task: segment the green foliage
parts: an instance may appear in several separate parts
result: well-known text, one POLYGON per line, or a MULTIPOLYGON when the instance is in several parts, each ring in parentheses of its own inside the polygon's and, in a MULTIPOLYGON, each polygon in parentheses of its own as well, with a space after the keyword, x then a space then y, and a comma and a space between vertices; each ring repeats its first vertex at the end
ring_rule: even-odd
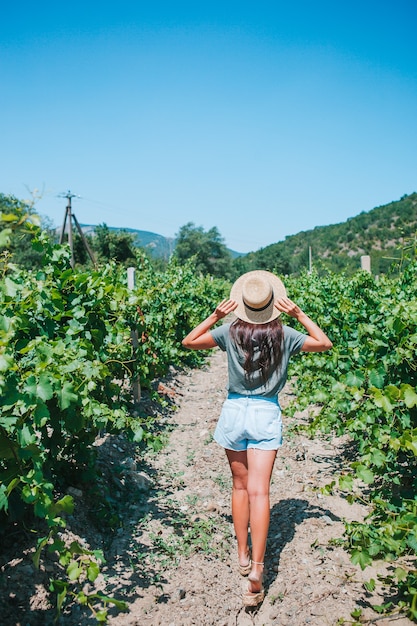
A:
MULTIPOLYGON (((155 379, 166 374, 170 366, 197 365, 204 361, 204 354, 183 349, 180 341, 228 293, 230 284, 197 267, 197 257, 171 261, 164 270, 157 270, 141 252, 135 253, 136 288, 128 291, 125 270, 113 260, 88 271, 71 269, 67 246, 53 246, 46 235, 39 235, 34 245, 44 264, 39 269, 29 270, 10 262, 9 247, 15 231, 32 221, 20 205, 13 214, 13 204, 0 213, 0 243, 4 249, 0 283, 0 530, 5 530, 8 520, 31 522, 27 512, 43 520, 49 531, 39 542, 34 561, 38 563, 43 549, 58 551, 64 576, 50 585, 57 594, 57 611, 69 600, 91 607, 98 621, 105 621, 108 603, 124 608, 117 600, 85 590, 85 582, 93 583, 104 556, 77 545, 64 546, 57 535, 73 505, 71 496, 61 496, 68 484, 96 481, 94 442, 100 432, 125 433, 134 441, 159 444, 154 436, 155 426, 148 417, 133 417, 129 383, 139 377, 142 388, 151 390, 155 379), (138 345, 133 349, 132 332, 137 333, 138 345)), ((346 523, 346 542, 354 563, 365 569, 376 557, 399 562, 386 581, 400 592, 400 608, 417 621, 417 572, 414 564, 417 551, 417 263, 409 258, 406 250, 400 261, 398 279, 376 278, 361 270, 351 275, 322 272, 304 273, 286 280, 289 295, 327 331, 335 346, 330 354, 310 354, 294 361, 291 369, 297 380, 299 409, 315 403, 322 408, 307 427, 312 435, 318 430, 350 435, 355 452, 340 477, 328 489, 340 488, 350 500, 361 497, 371 508, 366 521, 346 523)), ((273 269, 295 268, 292 259, 275 256, 273 269)), ((195 546, 198 539, 193 528, 184 535, 186 545, 195 546)), ((190 224, 184 234, 208 235, 190 224)), ((403 199, 413 208, 414 195, 403 199)), ((210 239, 219 240, 218 233, 209 231, 210 239)))
POLYGON ((178 262, 182 263, 188 260, 192 260, 196 272, 224 278, 230 277, 232 259, 230 253, 227 249, 217 228, 213 227, 208 231, 204 231, 203 227, 196 227, 191 221, 183 226, 178 233, 174 255, 178 262))
POLYGON ((83 584, 87 579, 92 583, 100 564, 97 554, 66 547, 57 538, 57 531, 65 525, 65 516, 72 511, 73 503, 71 496, 60 496, 68 485, 96 481, 94 443, 99 433, 123 433, 135 442, 144 441, 153 448, 155 426, 149 418, 133 416, 130 382, 138 377, 143 387, 150 386, 155 377, 166 374, 171 364, 201 363, 203 358, 183 349, 180 341, 202 316, 206 316, 223 296, 226 285, 221 281, 197 277, 191 265, 169 267, 166 273, 156 273, 144 256, 139 262, 136 290, 128 290, 125 269, 112 261, 88 272, 71 268, 69 251, 66 246, 52 245, 47 235, 40 234, 34 245, 44 261, 41 269, 30 271, 9 263, 4 257, 0 287, 0 530, 4 532, 9 521, 29 524, 33 515, 40 518, 49 529, 48 535, 39 541, 35 562, 39 563, 41 551, 47 546, 58 552, 68 580, 53 581, 51 587, 57 594, 58 612, 69 599, 91 607, 98 621, 105 621, 107 603, 120 604, 116 600, 94 593, 86 594, 83 584), (132 348, 132 331, 140 338, 137 349, 132 348), (96 603, 101 603, 105 606, 97 612, 96 603))
POLYGON ((41 265, 41 256, 32 246, 32 241, 39 231, 40 219, 33 207, 29 203, 19 200, 13 196, 0 194, 0 251, 7 251, 6 257, 8 261, 29 269, 41 265))
MULTIPOLYGON (((180 344, 185 335, 215 308, 216 304, 228 293, 230 285, 222 280, 196 274, 194 265, 191 261, 180 265, 174 258, 168 265, 164 272, 156 272, 149 263, 146 271, 142 271, 137 281, 136 293, 140 304, 140 320, 144 329, 140 338, 137 357, 141 364, 140 373, 142 386, 149 386, 154 378, 167 374, 169 365, 188 365, 193 366, 201 364, 206 356, 200 352, 187 350, 180 344)), ((142 260, 142 267, 146 266, 146 261, 142 260)))
MULTIPOLYGON (((94 463, 93 442, 100 429, 119 430, 122 426, 134 435, 138 425, 128 416, 125 399, 115 380, 122 380, 133 367, 129 331, 136 323, 137 313, 134 300, 128 290, 120 284, 120 277, 116 267, 111 265, 92 273, 74 273, 69 266, 69 257, 64 247, 49 248, 50 258, 55 262, 46 264, 43 269, 32 273, 17 269, 7 275, 0 285, 0 387, 1 391, 0 446, 1 453, 0 478, 3 488, 3 497, 17 490, 23 501, 34 507, 36 515, 45 518, 52 526, 55 522, 52 492, 58 481, 80 480, 88 476, 94 463)), ((7 502, 3 502, 3 508, 7 511, 7 502)))
POLYGON ((107 605, 111 604, 121 611, 127 610, 127 603, 108 596, 100 592, 88 592, 88 588, 97 578, 100 572, 100 565, 106 561, 101 550, 90 551, 74 540, 69 547, 65 547, 59 539, 48 545, 50 551, 59 550, 60 556, 59 562, 65 569, 67 576, 67 580, 52 580, 50 584, 50 590, 56 593, 57 599, 57 617, 59 617, 65 601, 69 597, 82 606, 87 606, 93 614, 97 622, 106 623, 108 611, 107 605), (97 609, 97 602, 101 608, 97 609))
POLYGON ((364 568, 375 559, 408 559, 407 575, 399 575, 396 569, 390 577, 390 584, 397 587, 410 618, 416 619, 417 589, 415 585, 416 573, 415 565, 410 566, 410 557, 414 564, 417 551, 417 333, 417 261, 410 261, 398 279, 374 278, 361 270, 352 276, 328 274, 321 277, 315 273, 287 280, 289 295, 327 331, 335 346, 329 355, 310 354, 295 362, 293 372, 297 377, 298 406, 303 408, 313 401, 320 406, 320 412, 311 421, 308 430, 312 436, 318 430, 339 435, 349 434, 354 444, 354 460, 350 460, 338 481, 339 489, 346 492, 349 499, 360 498, 368 503, 370 511, 366 521, 346 524, 346 540, 353 562, 364 568))
POLYGON ((136 259, 135 242, 135 235, 124 230, 119 230, 109 229, 105 223, 96 227, 94 231, 94 235, 90 238, 90 242, 99 262, 114 261, 121 263, 127 266, 134 264, 136 259))

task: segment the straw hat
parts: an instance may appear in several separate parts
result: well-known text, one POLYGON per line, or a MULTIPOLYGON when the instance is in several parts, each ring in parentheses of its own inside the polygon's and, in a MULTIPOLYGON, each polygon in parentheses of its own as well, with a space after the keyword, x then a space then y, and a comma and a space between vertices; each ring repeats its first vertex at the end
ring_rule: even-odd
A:
POLYGON ((275 319, 280 315, 280 311, 274 306, 274 302, 281 297, 286 296, 286 290, 284 285, 280 279, 270 272, 262 270, 256 270, 245 273, 236 280, 231 289, 230 298, 238 303, 238 307, 234 311, 235 315, 241 320, 255 324, 263 324, 275 319))

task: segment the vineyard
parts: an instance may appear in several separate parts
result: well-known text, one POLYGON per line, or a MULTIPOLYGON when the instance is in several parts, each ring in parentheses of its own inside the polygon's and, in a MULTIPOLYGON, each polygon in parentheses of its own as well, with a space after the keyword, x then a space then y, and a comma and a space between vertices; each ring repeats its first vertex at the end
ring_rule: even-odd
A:
MULTIPOLYGON (((100 550, 88 550, 77 542, 66 546, 59 535, 75 505, 67 486, 94 483, 97 479, 95 440, 104 433, 121 434, 141 448, 162 446, 158 419, 145 414, 132 400, 132 384, 139 379, 142 390, 158 401, 154 381, 166 375, 170 367, 197 367, 205 363, 202 354, 183 350, 181 340, 229 291, 223 280, 197 275, 192 264, 171 264, 162 272, 155 271, 145 257, 138 257, 135 289, 128 289, 125 267, 111 263, 89 271, 72 270, 67 248, 53 245, 40 234, 34 244, 45 260, 40 271, 21 270, 8 261, 6 237, 0 242, 6 251, 1 259, 0 370, 1 405, 0 426, 0 534, 8 534, 10 527, 33 528, 36 539, 32 558, 38 567, 46 552, 58 555, 62 576, 49 581, 58 612, 71 602, 90 607, 97 621, 106 622, 109 605, 124 610, 125 603, 101 592, 86 593, 83 582, 95 583, 105 556, 100 550), (138 340, 132 345, 132 332, 138 340)), ((296 379, 297 401, 292 410, 313 406, 307 432, 312 436, 349 435, 351 441, 343 473, 324 488, 324 492, 341 491, 348 500, 366 502, 371 512, 364 522, 347 523, 342 543, 363 570, 376 558, 393 562, 392 574, 383 582, 398 591, 397 607, 390 604, 374 608, 381 613, 399 610, 417 622, 417 511, 416 486, 417 426, 416 359, 417 347, 417 266, 410 262, 397 279, 375 278, 362 271, 348 278, 343 275, 308 275, 286 280, 289 295, 327 331, 335 346, 330 354, 310 354, 294 361, 291 373, 296 379)), ((369 579, 369 590, 381 582, 369 579)))
MULTIPOLYGON (((293 372, 297 378, 297 396, 306 404, 312 402, 321 407, 307 429, 312 436, 318 432, 340 435, 348 433, 352 440, 352 448, 342 475, 325 488, 329 491, 339 488, 351 502, 358 499, 369 504, 371 513, 364 523, 351 523, 346 526, 345 545, 351 554, 352 561, 364 568, 375 559, 385 559, 395 564, 392 575, 384 582, 399 590, 399 604, 411 619, 417 620, 417 572, 415 564, 417 549, 417 390, 417 266, 414 262, 406 268, 398 280, 393 281, 386 278, 375 279, 363 271, 348 280, 335 274, 322 278, 305 276, 289 286, 294 298, 328 329, 335 346, 331 356, 313 355, 308 359, 299 360, 293 372)), ((368 588, 373 589, 377 581, 370 579, 368 588)), ((377 607, 382 612, 393 607, 377 607)))

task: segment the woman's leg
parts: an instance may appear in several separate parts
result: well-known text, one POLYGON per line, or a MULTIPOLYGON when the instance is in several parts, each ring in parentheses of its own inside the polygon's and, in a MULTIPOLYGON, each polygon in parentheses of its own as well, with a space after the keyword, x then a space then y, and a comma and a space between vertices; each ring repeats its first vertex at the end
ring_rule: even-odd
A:
POLYGON ((249 501, 247 489, 248 471, 248 467, 247 454, 246 450, 238 452, 226 449, 226 453, 230 466, 233 480, 232 497, 232 515, 238 547, 238 557, 240 565, 246 565, 249 561, 248 538, 249 514, 249 501))
POLYGON ((251 448, 247 450, 247 490, 249 502, 249 522, 251 531, 252 553, 252 569, 249 579, 250 591, 254 592, 259 591, 262 585, 263 562, 265 557, 266 545, 270 519, 270 483, 272 471, 277 451, 275 450, 263 450, 251 448))

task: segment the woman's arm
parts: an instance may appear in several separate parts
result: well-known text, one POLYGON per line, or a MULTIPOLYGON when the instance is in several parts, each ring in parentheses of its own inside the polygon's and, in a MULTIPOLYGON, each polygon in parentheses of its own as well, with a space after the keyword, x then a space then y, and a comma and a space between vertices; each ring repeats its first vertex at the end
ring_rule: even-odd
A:
POLYGON ((201 349, 208 349, 216 347, 217 345, 210 333, 208 332, 210 328, 227 315, 237 308, 237 302, 228 299, 222 301, 216 308, 214 312, 190 332, 182 341, 182 345, 187 348, 196 350, 201 349))
POLYGON ((333 344, 327 336, 316 323, 311 320, 298 306, 287 297, 283 297, 278 299, 275 303, 276 308, 280 311, 286 313, 300 322, 307 331, 308 335, 301 350, 309 352, 321 352, 331 349, 333 344))

